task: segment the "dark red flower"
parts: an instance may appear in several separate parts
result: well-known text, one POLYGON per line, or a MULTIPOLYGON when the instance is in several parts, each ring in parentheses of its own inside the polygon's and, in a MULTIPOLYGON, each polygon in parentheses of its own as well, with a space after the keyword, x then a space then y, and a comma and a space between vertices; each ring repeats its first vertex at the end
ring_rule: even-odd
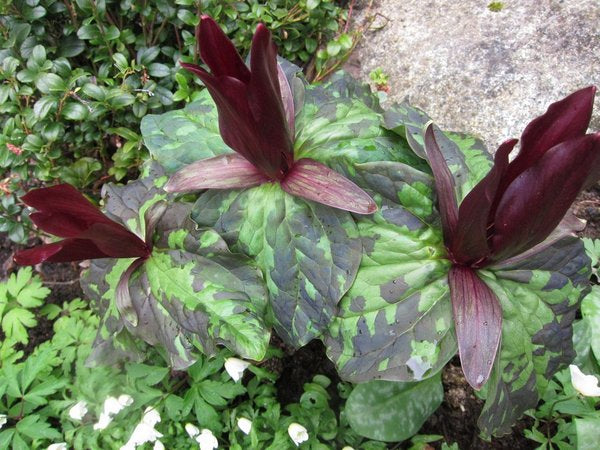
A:
POLYGON ((291 91, 277 63, 277 51, 269 31, 263 24, 259 24, 253 37, 249 69, 245 64, 232 43, 212 18, 203 15, 197 31, 201 57, 211 72, 193 64, 181 63, 182 67, 194 73, 203 81, 217 106, 220 132, 225 143, 238 154, 222 155, 199 161, 183 168, 171 178, 165 189, 172 192, 179 192, 211 188, 221 189, 249 187, 272 181, 281 183, 282 188, 289 193, 331 206, 363 214, 373 213, 377 208, 371 197, 348 179, 317 161, 294 159, 293 143, 294 112, 291 91))
POLYGON ((108 218, 71 185, 61 184, 52 187, 36 189, 29 192, 21 198, 24 203, 38 210, 30 215, 31 220, 43 231, 65 239, 52 243, 17 252, 14 259, 18 265, 33 265, 43 262, 63 262, 102 258, 147 258, 150 254, 150 248, 144 241, 121 225, 108 218))
POLYGON ((590 186, 600 178, 600 133, 586 134, 592 111, 595 87, 589 87, 578 91, 551 105, 546 113, 530 122, 522 134, 519 154, 511 163, 508 156, 518 141, 514 138, 505 142, 497 150, 492 169, 472 190, 459 205, 456 200, 454 180, 438 144, 439 136, 432 124, 428 126, 425 135, 426 153, 434 174, 445 243, 453 266, 449 275, 449 280, 461 360, 468 382, 478 390, 487 379, 499 344, 501 332, 501 310, 496 296, 478 276, 476 270, 520 255, 546 240, 557 227, 580 191, 590 186))

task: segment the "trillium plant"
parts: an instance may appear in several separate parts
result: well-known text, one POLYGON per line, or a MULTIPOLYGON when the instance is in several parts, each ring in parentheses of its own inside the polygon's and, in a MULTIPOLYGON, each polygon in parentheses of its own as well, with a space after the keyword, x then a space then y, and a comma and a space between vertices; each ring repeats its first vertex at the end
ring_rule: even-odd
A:
MULTIPOLYGON (((243 359, 259 361, 264 358, 272 327, 289 346, 299 347, 316 338, 323 341, 342 378, 362 384, 361 399, 380 399, 381 381, 429 383, 424 391, 438 392, 440 370, 458 352, 466 379, 487 400, 479 424, 484 434, 504 434, 526 409, 534 407, 552 375, 573 361, 572 322, 589 282, 590 262, 575 232, 584 225, 568 211, 577 194, 600 179, 600 134, 587 134, 595 88, 585 88, 554 104, 524 129, 517 157, 508 162, 517 140, 503 142, 492 158, 477 138, 437 128, 425 113, 405 103, 383 110, 376 94, 340 72, 321 85, 307 85, 299 68, 279 57, 266 26, 257 26, 247 66, 215 21, 202 16, 196 37, 204 67, 185 61, 180 63, 204 84, 184 109, 144 117, 140 128, 153 160, 144 166, 140 179, 123 186, 108 184, 102 190, 103 212, 67 184, 29 192, 22 200, 39 211, 31 216, 40 229, 63 239, 18 253, 15 260, 22 264, 92 259, 81 286, 103 316, 91 360, 103 363, 140 357, 144 343, 161 347, 174 367, 184 370, 201 353, 212 355, 221 344, 243 359)), ((390 392, 406 392, 405 384, 385 384, 390 392)), ((248 362, 230 357, 240 363, 239 376, 248 362)))

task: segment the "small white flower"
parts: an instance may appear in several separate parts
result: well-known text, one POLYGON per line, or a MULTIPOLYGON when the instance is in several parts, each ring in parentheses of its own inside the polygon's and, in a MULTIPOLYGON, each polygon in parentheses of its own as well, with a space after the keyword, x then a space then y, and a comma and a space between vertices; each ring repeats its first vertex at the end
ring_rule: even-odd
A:
POLYGON ((164 446, 160 440, 156 440, 153 447, 153 450, 165 450, 165 448, 164 446))
POLYGON ((252 421, 246 418, 242 417, 241 417, 237 419, 237 425, 240 430, 245 434, 247 435, 250 433, 252 426, 252 421))
POLYGON ((0 414, 0 428, 2 428, 7 422, 7 415, 3 414, 0 414))
POLYGON ((244 371, 250 364, 249 362, 236 358, 231 357, 226 359, 224 365, 227 372, 230 376, 235 382, 239 381, 242 377, 244 371))
POLYGON ((122 450, 133 450, 139 446, 147 442, 157 442, 157 439, 164 436, 153 427, 161 420, 159 413, 152 407, 147 407, 141 421, 135 428, 128 442, 119 449, 122 450))
POLYGON ((47 450, 68 450, 67 445, 65 442, 60 442, 62 443, 56 443, 52 444, 47 447, 47 450))
POLYGON ((570 365, 569 367, 571 375, 571 379, 573 387, 581 394, 585 396, 595 397, 600 396, 600 388, 598 385, 598 378, 593 375, 586 375, 575 365, 570 365))
POLYGON ((84 401, 79 401, 74 405, 70 408, 68 414, 71 419, 75 421, 81 421, 88 411, 87 407, 87 403, 84 401))
POLYGON ((127 394, 123 394, 117 398, 113 397, 109 397, 104 401, 102 414, 101 413, 97 423, 93 425, 94 430, 102 430, 106 428, 111 422, 114 415, 118 414, 121 410, 133 403, 133 398, 127 394))
POLYGON ((199 428, 190 423, 188 423, 185 425, 185 429, 189 436, 193 439, 195 439, 200 433, 200 432, 199 428))
POLYGON ((195 438, 199 445, 201 450, 212 450, 218 448, 218 442, 211 430, 207 429, 202 429, 201 433, 195 438))
POLYGON ((309 436, 306 428, 301 425, 297 423, 291 423, 288 428, 288 433, 290 437, 295 444, 297 446, 309 439, 309 436))
POLYGON ((343 450, 354 450, 353 447, 350 446, 346 446, 341 449, 343 450))

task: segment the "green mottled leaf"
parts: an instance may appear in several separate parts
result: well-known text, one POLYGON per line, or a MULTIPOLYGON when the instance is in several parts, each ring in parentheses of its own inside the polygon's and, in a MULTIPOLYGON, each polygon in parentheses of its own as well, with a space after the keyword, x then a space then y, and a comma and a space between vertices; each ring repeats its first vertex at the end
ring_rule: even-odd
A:
POLYGON ((446 259, 440 231, 426 225, 404 208, 388 202, 380 203, 380 211, 371 218, 361 218, 357 223, 365 251, 354 284, 341 301, 339 314, 330 327, 325 341, 329 357, 335 362, 342 378, 355 382, 382 379, 400 381, 413 381, 429 377, 441 369, 456 352, 456 347, 447 276, 450 265, 446 259))
POLYGON ((346 403, 345 414, 352 429, 361 436, 387 442, 401 442, 416 434, 427 419, 441 405, 443 398, 443 388, 440 374, 423 381, 411 383, 384 381, 373 381, 355 386, 346 403))
POLYGON ((590 342, 593 353, 597 360, 600 360, 600 286, 594 285, 590 293, 583 299, 581 307, 581 312, 586 323, 589 324, 589 328, 591 336, 591 340, 590 342))
POLYGON ((144 166, 140 179, 124 185, 110 183, 103 186, 102 193, 106 215, 112 219, 124 225, 143 239, 145 235, 145 214, 153 205, 167 198, 167 194, 161 189, 168 179, 159 165, 154 162, 144 166))
POLYGON ((588 417, 584 418, 576 418, 574 419, 577 438, 577 450, 594 450, 598 448, 598 444, 600 441, 600 418, 596 417, 588 417))
POLYGON ((143 178, 123 186, 109 185, 105 191, 105 204, 109 215, 144 237, 146 231, 139 228, 156 229, 152 256, 144 261, 135 262, 137 267, 129 278, 127 293, 118 303, 116 293, 121 276, 132 265, 133 259, 93 260, 89 270, 81 277, 85 294, 95 301, 103 319, 91 357, 92 361, 112 362, 123 359, 137 359, 137 347, 130 342, 133 335, 151 345, 160 345, 167 350, 172 366, 178 369, 184 369, 194 362, 194 350, 199 349, 208 354, 216 353, 216 345, 225 345, 242 357, 259 360, 263 358, 267 348, 270 334, 265 319, 267 296, 260 272, 246 257, 230 253, 226 243, 213 230, 197 230, 195 224, 189 220, 190 204, 174 203, 154 214, 165 195, 159 187, 167 180, 156 166, 147 166, 142 173, 143 178), (129 313, 123 318, 120 311, 129 313))
POLYGON ((581 241, 573 236, 562 240, 525 260, 508 267, 479 271, 480 276, 499 298, 503 312, 503 323, 502 340, 497 369, 490 379, 486 404, 478 423, 485 435, 500 435, 510 432, 510 426, 528 409, 534 407, 553 375, 572 361, 575 355, 572 342, 572 323, 582 295, 586 290, 590 270, 589 261, 581 241))
POLYGON ((304 107, 296 114, 296 137, 294 145, 295 159, 311 158, 324 163, 334 169, 351 177, 355 175, 355 164, 380 161, 394 161, 408 164, 414 167, 426 167, 423 161, 414 154, 403 139, 381 127, 382 115, 353 95, 358 89, 346 82, 343 86, 331 85, 325 87, 313 86, 306 89, 304 97, 304 107), (340 91, 333 90, 332 86, 338 87, 340 91))
POLYGON ((200 226, 213 226, 233 248, 253 257, 265 275, 277 332, 289 345, 300 346, 320 335, 328 325, 336 310, 336 305, 352 283, 360 260, 360 243, 355 225, 349 213, 291 196, 283 191, 277 184, 268 183, 256 188, 243 191, 236 196, 229 192, 217 194, 210 191, 200 197, 193 210, 192 217, 200 226))
POLYGON ((233 152, 223 141, 219 132, 216 107, 207 90, 203 90, 197 100, 187 105, 184 109, 172 111, 161 115, 148 115, 143 118, 141 124, 141 130, 145 144, 148 148, 151 154, 169 174, 195 161, 226 153, 233 152))

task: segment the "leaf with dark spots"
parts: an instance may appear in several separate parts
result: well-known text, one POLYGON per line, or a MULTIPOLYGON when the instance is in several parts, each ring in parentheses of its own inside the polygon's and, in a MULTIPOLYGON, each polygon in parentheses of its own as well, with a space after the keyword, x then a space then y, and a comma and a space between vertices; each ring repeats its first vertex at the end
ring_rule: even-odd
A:
POLYGON ((423 132, 426 126, 432 119, 423 111, 414 107, 406 102, 399 104, 395 104, 384 113, 384 126, 388 129, 393 131, 399 135, 405 137, 411 148, 417 155, 424 159, 426 158, 425 153, 423 132))
POLYGON ((361 246, 356 227, 349 213, 290 196, 276 184, 265 184, 257 188, 241 192, 235 200, 214 224, 207 223, 197 206, 203 203, 203 195, 199 200, 192 215, 200 226, 213 226, 226 239, 233 249, 244 252, 254 258, 265 275, 277 332, 288 344, 299 347, 320 335, 328 325, 337 308, 337 303, 351 285, 359 265, 361 246))
POLYGON ((102 189, 104 207, 108 216, 124 225, 144 239, 146 234, 146 213, 154 204, 167 199, 167 195, 162 188, 167 181, 164 171, 155 161, 144 167, 142 174, 140 178, 125 185, 120 185, 112 183, 105 184, 102 189))
POLYGON ((441 239, 441 233, 426 226, 410 228, 401 223, 395 224, 385 219, 386 212, 399 211, 403 214, 410 214, 401 207, 389 204, 370 218, 361 218, 357 222, 362 240, 372 245, 366 249, 354 284, 342 300, 338 317, 333 321, 325 338, 328 355, 336 364, 341 377, 353 382, 362 382, 374 379, 383 379, 401 381, 413 381, 428 377, 440 370, 447 361, 456 353, 456 342, 454 337, 451 305, 446 274, 449 267, 448 261, 439 257, 445 253, 441 239))
POLYGON ((486 383, 489 376, 499 347, 502 327, 502 312, 497 298, 492 290, 480 279, 475 271, 469 268, 460 266, 453 266, 448 275, 455 326, 462 369, 468 382, 474 389, 479 390, 486 383))
POLYGON ((486 435, 507 433, 514 421, 526 410, 537 404, 538 395, 543 392, 552 376, 567 365, 574 356, 572 338, 572 322, 582 296, 587 292, 590 266, 581 241, 574 237, 567 237, 555 243, 529 258, 498 269, 480 271, 480 276, 494 292, 500 301, 503 314, 502 345, 498 358, 499 370, 498 377, 489 379, 490 390, 479 423, 486 435))
POLYGON ((146 115, 141 121, 141 130, 145 144, 151 154, 165 170, 167 174, 171 174, 189 164, 199 160, 208 158, 223 154, 233 153, 233 150, 224 143, 219 132, 217 109, 207 90, 202 90, 193 102, 187 104, 184 109, 171 111, 160 115, 146 115))

